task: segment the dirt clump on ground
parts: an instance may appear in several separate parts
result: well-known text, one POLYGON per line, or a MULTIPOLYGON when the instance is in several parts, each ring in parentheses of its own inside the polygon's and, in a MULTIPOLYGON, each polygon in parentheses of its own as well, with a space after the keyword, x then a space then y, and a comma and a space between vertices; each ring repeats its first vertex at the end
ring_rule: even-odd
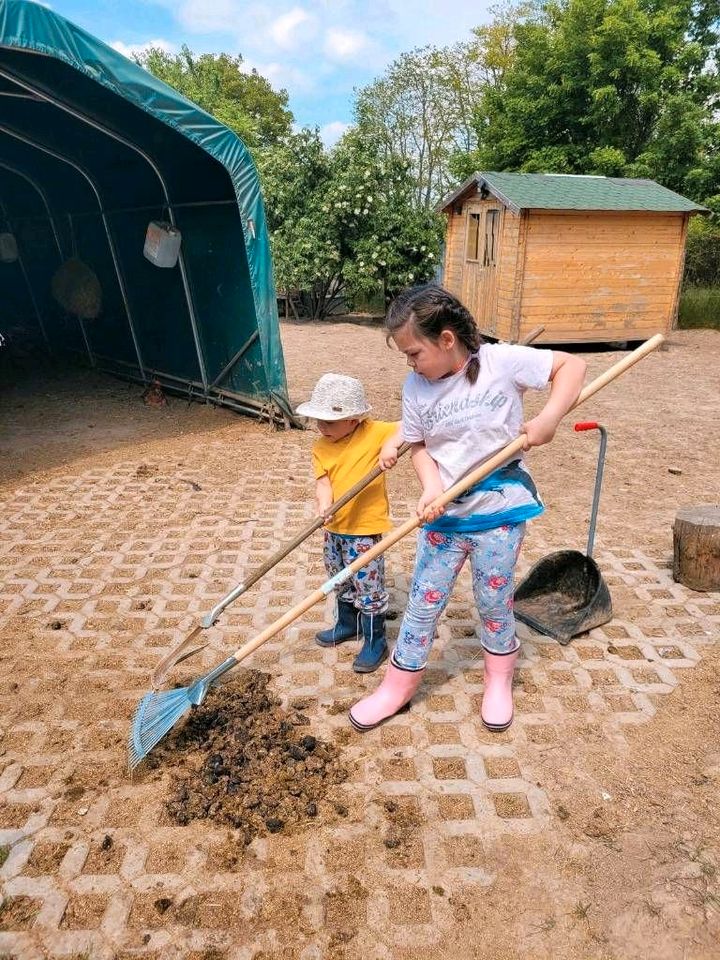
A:
POLYGON ((333 788, 347 780, 348 772, 339 759, 339 752, 334 745, 321 741, 310 733, 308 717, 296 710, 286 711, 268 689, 269 675, 253 670, 239 674, 226 684, 211 690, 206 700, 192 714, 184 726, 171 736, 156 757, 163 765, 181 756, 182 772, 173 772, 167 809, 173 820, 182 826, 196 819, 210 820, 238 829, 246 845, 255 837, 289 830, 310 822, 326 822, 348 813, 333 788))

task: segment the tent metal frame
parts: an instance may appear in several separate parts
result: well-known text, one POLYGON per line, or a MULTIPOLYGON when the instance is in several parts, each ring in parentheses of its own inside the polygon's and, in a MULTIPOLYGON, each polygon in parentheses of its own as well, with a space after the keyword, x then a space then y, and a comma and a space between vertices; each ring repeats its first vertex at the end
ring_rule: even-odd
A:
MULTIPOLYGON (((63 263, 65 258, 54 218, 51 211, 46 195, 42 188, 34 179, 24 172, 5 162, 0 161, 0 169, 3 169, 27 182, 37 193, 40 197, 46 210, 46 218, 50 223, 59 257, 59 266, 63 263)), ((95 361, 87 333, 84 320, 78 316, 78 321, 89 358, 92 366, 95 366, 95 361)), ((21 268, 26 281, 31 299, 35 302, 35 300, 27 272, 21 264, 21 268)), ((52 353, 51 345, 38 314, 38 318, 48 349, 52 353)), ((23 218, 9 217, 5 212, 5 217, 9 224, 14 224, 23 218)))
MULTIPOLYGON (((0 138, 4 134, 26 145, 28 166, 33 153, 44 154, 75 171, 89 187, 90 194, 72 195, 86 209, 68 215, 70 226, 82 217, 100 217, 129 326, 135 357, 125 349, 123 359, 107 356, 104 347, 88 352, 97 369, 145 384, 157 378, 169 392, 256 415, 280 426, 299 425, 288 402, 276 313, 267 302, 273 292, 269 243, 262 216, 262 200, 258 175, 235 134, 160 83, 146 79, 138 67, 125 67, 125 62, 80 29, 34 7, 3 26, 1 48, 24 54, 20 61, 0 59, 0 98, 17 105, 6 121, 0 119, 0 138), (114 213, 147 210, 176 226, 183 207, 210 207, 221 204, 236 207, 249 267, 249 289, 258 330, 241 327, 244 342, 236 347, 237 326, 232 327, 232 340, 219 360, 223 367, 217 375, 209 364, 218 343, 205 332, 189 269, 194 266, 195 246, 181 247, 178 260, 180 286, 172 291, 185 299, 187 317, 176 318, 191 328, 181 331, 194 339, 179 370, 168 373, 145 366, 138 336, 143 334, 139 304, 131 311, 130 255, 124 257, 125 236, 121 222, 111 220, 114 213), (216 179, 220 188, 210 196, 234 198, 194 201, 192 169, 175 183, 175 152, 153 144, 154 122, 168 125, 204 151, 218 167, 216 179), (84 86, 75 95, 56 73, 35 69, 60 60, 118 97, 147 118, 147 123, 127 113, 102 113, 106 100, 84 99, 84 86), (132 175, 142 180, 144 195, 131 192, 110 200, 116 183, 106 183, 90 152, 86 155, 82 127, 96 136, 101 157, 119 153, 132 175), (268 389, 258 397, 252 391, 263 388, 253 375, 257 354, 261 354, 268 389), (254 253, 247 245, 255 236, 255 210, 264 228, 254 253), (63 132, 63 115, 69 134, 75 127, 78 149, 63 132), (118 200, 130 201, 125 211, 112 209, 118 200), (220 172, 226 174, 231 191, 222 186, 220 172), (32 111, 31 102, 44 104, 46 110, 32 111), (43 58, 31 67, 28 56, 43 58), (235 382, 242 383, 239 392, 231 389, 235 382), (134 198, 147 206, 131 206, 134 198), (223 386, 232 377, 229 390, 223 386), (157 204, 146 204, 157 196, 157 204)), ((55 195, 50 185, 57 172, 51 165, 30 171, 48 192, 43 202, 61 256, 68 243, 60 196, 55 195)), ((80 342, 74 338, 67 351, 79 357, 85 356, 80 342)), ((249 292, 242 290, 233 301, 236 311, 244 305, 249 292)), ((45 245, 43 258, 55 259, 45 245)), ((170 355, 159 363, 173 367, 170 355)), ((36 217, 12 218, 15 223, 36 217)))
MULTIPOLYGON (((141 156, 152 169, 160 184, 171 224, 177 226, 175 215, 165 180, 158 166, 147 152, 121 135, 85 115, 57 98, 21 79, 5 68, 0 68, 0 76, 17 85, 27 92, 52 105, 117 142, 141 156)), ((196 351, 202 383, 206 393, 208 388, 207 370, 204 357, 183 253, 181 248, 178 258, 178 263, 196 351)), ((44 55, 33 51, 34 56, 44 55)))
MULTIPOLYGON (((35 297, 30 280, 19 245, 17 247, 17 261, 21 272, 42 334, 48 349, 51 350, 50 342, 36 297, 35 297)), ((10 227, 11 221, 7 214, 6 207, 0 197, 0 216, 10 227)))
MULTIPOLYGON (((50 221, 61 264, 65 258, 57 229, 56 223, 51 211, 46 195, 39 183, 23 171, 4 161, 0 161, 0 168, 4 169, 29 183, 41 198, 47 214, 47 219, 50 221)), ((27 218, 21 217, 13 216, 11 220, 15 223, 21 222, 27 218)))
MULTIPOLYGON (((102 199, 97 185, 91 175, 82 167, 74 161, 46 146, 4 124, 0 124, 0 132, 5 134, 24 143, 31 148, 47 154, 57 160, 67 164, 77 171, 89 184, 96 198, 115 270, 116 276, 123 301, 139 367, 143 380, 147 383, 147 377, 139 343, 136 335, 126 289, 109 223, 103 211, 102 199)), ((94 358, 88 342, 88 349, 94 366, 94 358)))

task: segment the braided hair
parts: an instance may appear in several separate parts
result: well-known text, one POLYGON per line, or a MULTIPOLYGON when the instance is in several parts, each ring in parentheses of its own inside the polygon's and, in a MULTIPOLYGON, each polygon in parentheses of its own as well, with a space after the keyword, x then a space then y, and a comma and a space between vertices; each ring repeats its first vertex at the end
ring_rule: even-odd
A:
POLYGON ((472 385, 476 382, 480 368, 479 359, 475 354, 484 341, 473 317, 464 305, 453 295, 437 284, 429 283, 408 288, 401 292, 389 307, 385 323, 388 339, 408 322, 412 323, 418 335, 436 343, 444 329, 450 329, 472 355, 465 371, 465 376, 472 385))

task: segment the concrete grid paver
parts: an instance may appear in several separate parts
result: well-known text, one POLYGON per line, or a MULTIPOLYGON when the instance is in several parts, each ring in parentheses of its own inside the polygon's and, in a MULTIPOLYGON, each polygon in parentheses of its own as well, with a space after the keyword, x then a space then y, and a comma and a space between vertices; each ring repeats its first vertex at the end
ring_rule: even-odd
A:
MULTIPOLYGON (((338 739, 353 774, 345 788, 349 813, 345 821, 297 836, 260 838, 236 865, 225 857, 227 830, 177 828, 164 814, 162 784, 123 773, 128 722, 154 664, 250 568, 310 519, 307 441, 276 443, 274 461, 219 484, 226 452, 222 442, 209 442, 182 463, 129 461, 22 484, 3 502, 0 520, 0 708, 3 716, 0 764, 0 843, 9 853, 0 870, 6 902, 16 905, 0 934, 0 954, 25 958, 89 955, 94 958, 222 956, 238 960, 286 948, 303 960, 343 946, 349 956, 393 957, 437 945, 455 922, 462 897, 480 896, 493 878, 484 869, 483 842, 490 837, 527 835, 542 829, 550 814, 548 799, 534 772, 534 756, 568 738, 602 736, 622 748, 626 725, 644 723, 703 653, 720 628, 718 600, 689 592, 672 581, 666 558, 602 543, 596 557, 617 600, 614 621, 562 647, 520 625, 524 646, 516 685, 516 723, 503 735, 490 735, 479 721, 482 675, 470 581, 465 572, 442 623, 422 692, 408 713, 361 737, 349 730, 344 708, 379 680, 352 673, 353 643, 324 651, 311 642, 318 625, 332 614, 330 600, 257 652, 247 665, 268 670, 283 701, 306 697, 314 733, 338 739), (388 800, 413 808, 419 825, 398 848, 383 842, 392 828, 382 810, 388 800), (173 898, 173 913, 162 915, 155 906, 164 897, 173 898), (288 876, 304 896, 286 903, 288 876), (294 916, 297 939, 289 946, 283 932, 294 916)), ((217 661, 288 609, 323 580, 320 540, 315 538, 279 566, 207 631, 208 649, 177 674, 185 679, 217 661)), ((393 611, 403 612, 414 548, 407 540, 388 556, 393 611)), ((551 548, 535 531, 523 559, 523 569, 551 548)), ((412 507, 412 494, 394 506, 400 520, 412 507)), ((391 640, 397 635, 399 619, 388 621, 391 640)))

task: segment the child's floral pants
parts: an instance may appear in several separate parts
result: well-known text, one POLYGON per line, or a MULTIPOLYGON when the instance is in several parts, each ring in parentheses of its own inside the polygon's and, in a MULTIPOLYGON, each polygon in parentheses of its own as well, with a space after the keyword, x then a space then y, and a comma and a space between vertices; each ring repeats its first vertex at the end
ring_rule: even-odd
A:
POLYGON ((449 533, 421 529, 419 534, 415 569, 408 602, 392 658, 400 668, 419 670, 425 666, 430 653, 438 621, 449 600, 457 578, 467 558, 471 563, 474 598, 481 618, 481 645, 489 653, 506 654, 518 649, 513 611, 514 571, 525 531, 526 523, 506 525, 480 532, 466 533, 449 533))
MULTIPOLYGON (((388 595, 385 589, 384 556, 380 555, 337 588, 338 599, 351 603, 362 613, 371 614, 381 614, 386 612, 388 605, 388 595)), ((324 563, 329 578, 337 574, 363 553, 368 551, 381 539, 381 535, 344 535, 325 530, 324 536, 324 563)))

